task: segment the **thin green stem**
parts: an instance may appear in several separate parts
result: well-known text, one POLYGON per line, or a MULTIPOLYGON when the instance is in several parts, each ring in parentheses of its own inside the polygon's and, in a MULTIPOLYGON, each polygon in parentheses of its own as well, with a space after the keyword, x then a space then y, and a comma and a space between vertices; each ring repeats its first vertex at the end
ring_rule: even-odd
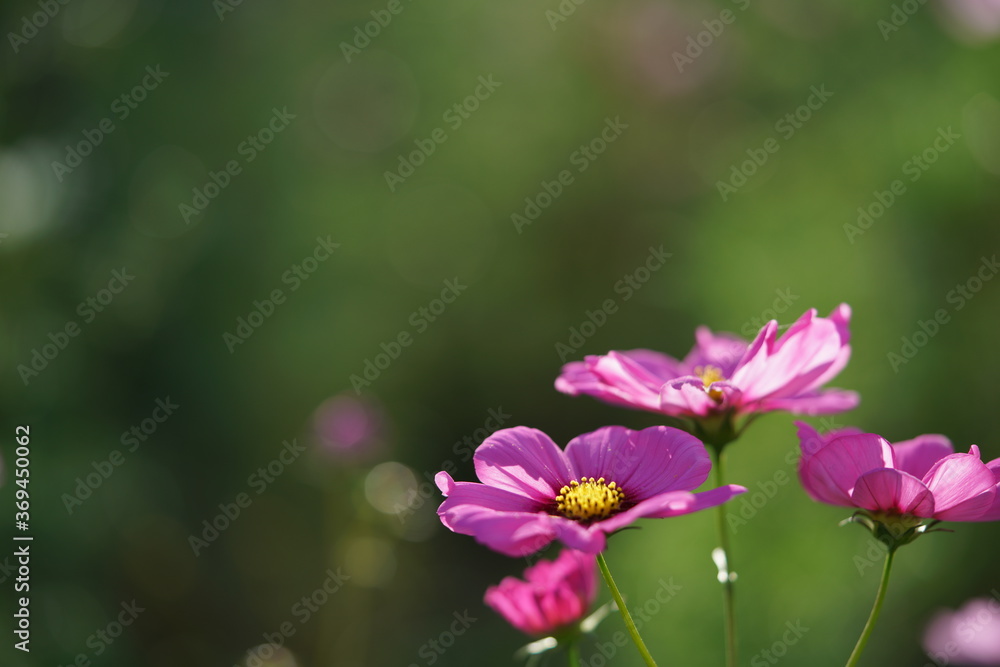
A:
POLYGON ((881 610, 887 589, 889 577, 895 550, 890 548, 887 553, 882 575, 875 602, 865 626, 851 655, 846 664, 846 667, 854 667, 858 662, 872 632, 881 610))
POLYGON ((581 667, 580 658, 579 643, 575 640, 571 640, 567 648, 569 667, 581 667))
POLYGON ((656 663, 646 647, 625 604, 620 592, 615 583, 602 553, 597 558, 600 569, 616 604, 623 618, 628 631, 633 641, 648 667, 656 667, 656 663))
MULTIPOLYGON (((727 667, 737 667, 737 649, 736 624, 734 602, 734 585, 735 575, 733 571, 729 543, 729 532, 726 522, 725 504, 717 505, 717 528, 719 547, 721 554, 721 559, 717 559, 719 574, 718 578, 723 587, 723 603, 726 662, 727 667)), ((724 463, 725 457, 722 446, 710 448, 715 454, 715 463, 714 467, 716 486, 721 488, 725 483, 724 463)))

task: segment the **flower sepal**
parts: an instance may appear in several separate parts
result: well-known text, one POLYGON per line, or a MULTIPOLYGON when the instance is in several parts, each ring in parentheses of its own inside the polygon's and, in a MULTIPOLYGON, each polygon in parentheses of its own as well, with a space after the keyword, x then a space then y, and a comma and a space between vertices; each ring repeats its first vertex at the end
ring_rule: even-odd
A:
POLYGON ((739 434, 735 424, 735 418, 734 411, 728 411, 723 413, 708 416, 704 418, 691 421, 688 431, 707 445, 713 447, 716 451, 721 452, 724 446, 736 439, 739 434))
POLYGON ((928 523, 924 523, 924 519, 910 515, 892 514, 876 512, 859 511, 839 523, 840 527, 853 522, 862 525, 871 532, 873 536, 885 545, 890 551, 894 551, 901 546, 911 543, 924 534, 930 532, 953 532, 947 529, 935 528, 941 521, 933 520, 928 523))

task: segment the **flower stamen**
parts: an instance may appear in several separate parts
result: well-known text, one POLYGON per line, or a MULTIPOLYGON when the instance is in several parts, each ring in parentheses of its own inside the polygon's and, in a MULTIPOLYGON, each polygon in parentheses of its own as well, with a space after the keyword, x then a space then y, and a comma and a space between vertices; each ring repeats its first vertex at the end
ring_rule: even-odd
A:
POLYGON ((568 518, 580 521, 600 520, 608 517, 619 510, 625 498, 623 490, 614 482, 606 483, 604 478, 582 477, 580 481, 574 480, 561 488, 559 494, 555 498, 558 512, 568 518))
POLYGON ((726 380, 720 368, 710 365, 695 367, 694 372, 698 377, 702 379, 703 385, 710 398, 717 402, 721 402, 724 397, 723 393, 720 389, 712 387, 713 383, 726 380))

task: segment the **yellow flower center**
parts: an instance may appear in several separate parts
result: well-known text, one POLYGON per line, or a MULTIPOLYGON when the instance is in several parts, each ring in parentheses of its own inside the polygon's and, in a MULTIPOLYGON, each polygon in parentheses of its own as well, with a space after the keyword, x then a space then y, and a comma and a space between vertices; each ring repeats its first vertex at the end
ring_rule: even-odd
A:
POLYGON ((568 518, 580 521, 585 521, 605 519, 620 509, 625 497, 624 492, 613 481, 608 485, 603 477, 598 479, 582 477, 581 481, 573 480, 567 485, 562 487, 556 498, 558 512, 568 518))
POLYGON ((725 379, 720 368, 710 365, 704 366, 697 366, 694 370, 695 375, 702 379, 705 388, 707 388, 713 383, 717 381, 721 381, 725 379))
POLYGON ((721 402, 724 397, 723 393, 720 389, 712 388, 714 382, 726 380, 720 368, 710 365, 704 366, 697 366, 694 370, 695 375, 702 379, 704 387, 710 398, 717 402, 721 402))

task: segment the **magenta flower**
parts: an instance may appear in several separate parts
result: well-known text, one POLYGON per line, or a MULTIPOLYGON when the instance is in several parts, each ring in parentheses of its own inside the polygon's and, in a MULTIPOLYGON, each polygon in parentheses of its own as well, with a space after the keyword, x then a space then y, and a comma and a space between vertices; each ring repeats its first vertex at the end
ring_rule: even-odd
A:
POLYGON ((993 598, 977 598, 969 601, 958 611, 942 610, 929 623, 924 636, 924 647, 930 657, 939 665, 957 664, 964 665, 1000 665, 1000 602, 993 598))
POLYGON ((596 558, 592 555, 565 548, 554 561, 541 561, 525 570, 523 581, 514 577, 505 577, 498 586, 489 587, 483 600, 515 627, 528 635, 539 636, 552 635, 577 624, 585 616, 597 593, 597 577, 596 558))
POLYGON ((814 309, 807 311, 779 339, 777 322, 773 320, 766 324, 750 344, 733 334, 714 334, 706 327, 697 328, 695 346, 683 361, 649 350, 615 351, 566 364, 555 384, 557 390, 570 395, 587 394, 609 403, 666 414, 674 417, 698 419, 719 415, 742 415, 780 410, 809 415, 835 413, 851 409, 859 403, 857 393, 835 389, 822 389, 846 364, 850 356, 849 331, 850 307, 843 303, 827 318, 817 317, 814 309))
MULTIPOLYGON (((968 453, 955 453, 949 440, 942 435, 925 435, 893 445, 876 434, 835 432, 822 436, 806 424, 799 423, 799 437, 803 447, 799 467, 799 477, 807 493, 815 500, 829 504, 858 508, 875 524, 901 526, 905 529, 916 528, 925 518, 946 521, 990 521, 1000 519, 1000 495, 996 492, 1000 478, 1000 458, 984 465, 977 446, 973 445, 968 453)), ((921 530, 908 536, 915 537, 921 530)))
POLYGON ((640 518, 662 518, 681 515, 721 504, 747 489, 733 484, 696 494, 690 492, 707 480, 711 466, 707 450, 698 439, 678 429, 662 426, 635 431, 613 425, 574 438, 563 452, 544 432, 525 427, 505 428, 488 437, 477 449, 473 458, 477 476, 483 483, 455 482, 447 472, 439 472, 434 480, 446 498, 437 511, 444 525, 456 533, 471 535, 490 548, 510 556, 522 556, 534 552, 556 539, 573 549, 595 554, 605 549, 606 535, 622 529, 640 518))

